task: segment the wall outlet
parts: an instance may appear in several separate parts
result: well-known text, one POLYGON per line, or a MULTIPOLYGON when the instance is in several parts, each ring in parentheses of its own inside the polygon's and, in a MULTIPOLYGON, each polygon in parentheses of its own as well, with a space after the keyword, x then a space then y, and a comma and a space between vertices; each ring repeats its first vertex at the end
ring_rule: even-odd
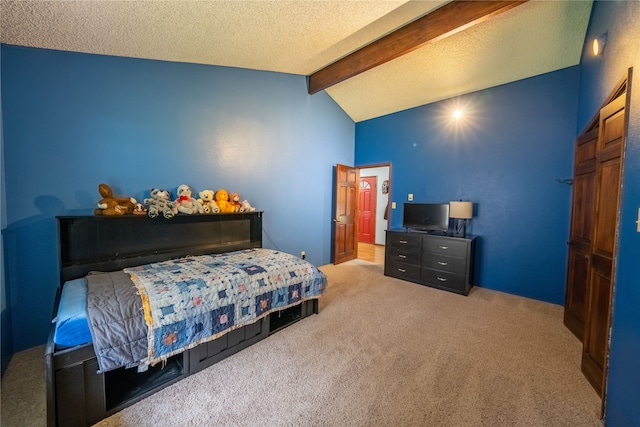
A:
POLYGON ((408 194, 408 201, 413 201, 413 194, 408 194))
POLYGON ((305 251, 302 251, 301 254, 301 259, 304 259, 302 260, 306 259, 306 255, 305 251))

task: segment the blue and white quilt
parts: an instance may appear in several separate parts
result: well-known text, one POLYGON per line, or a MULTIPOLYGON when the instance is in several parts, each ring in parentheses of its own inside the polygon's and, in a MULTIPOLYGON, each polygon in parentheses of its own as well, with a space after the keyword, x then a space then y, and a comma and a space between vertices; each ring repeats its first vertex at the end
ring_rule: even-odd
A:
POLYGON ((253 323, 274 311, 281 310, 319 296, 324 292, 327 283, 326 276, 313 265, 290 254, 268 249, 249 249, 230 253, 196 256, 145 265, 123 270, 130 275, 142 298, 146 322, 149 328, 148 337, 148 359, 140 362, 141 366, 155 364, 173 355, 225 334, 231 330, 253 323))

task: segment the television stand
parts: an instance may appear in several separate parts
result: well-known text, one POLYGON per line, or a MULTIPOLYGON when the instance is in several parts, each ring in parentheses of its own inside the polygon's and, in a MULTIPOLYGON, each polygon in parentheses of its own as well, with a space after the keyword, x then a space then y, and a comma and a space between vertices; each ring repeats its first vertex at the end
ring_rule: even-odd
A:
POLYGON ((438 234, 431 234, 424 231, 404 230, 387 230, 386 240, 384 274, 396 278, 461 294, 467 296, 474 282, 475 247, 476 236, 469 236, 462 238, 438 234))

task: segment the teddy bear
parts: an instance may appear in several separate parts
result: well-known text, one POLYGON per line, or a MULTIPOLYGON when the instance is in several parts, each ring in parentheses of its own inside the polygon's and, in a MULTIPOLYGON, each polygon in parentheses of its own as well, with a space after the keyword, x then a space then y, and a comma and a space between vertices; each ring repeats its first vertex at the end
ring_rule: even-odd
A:
POLYGON ((144 204, 148 206, 148 213, 149 217, 154 218, 161 214, 168 219, 172 218, 175 214, 174 210, 175 206, 174 202, 170 200, 170 193, 166 190, 155 188, 150 190, 150 198, 144 198, 144 204))
POLYGON ((251 206, 249 202, 247 200, 243 200, 239 211, 242 212, 248 212, 255 211, 255 208, 251 206))
POLYGON ((240 211, 241 206, 240 195, 237 193, 230 193, 229 196, 229 204, 231 204, 234 208, 234 212, 236 212, 240 211))
POLYGON ((98 206, 94 211, 94 215, 115 216, 133 213, 133 210, 136 203, 135 199, 131 197, 118 196, 114 196, 111 187, 104 183, 98 185, 98 190, 102 198, 97 205, 98 206))
POLYGON ((213 190, 203 190, 198 193, 199 197, 198 202, 202 205, 203 213, 219 213, 220 210, 214 199, 215 194, 213 190))
POLYGON ((174 213, 192 214, 201 213, 203 212, 202 205, 198 201, 198 200, 192 197, 192 189, 187 185, 183 184, 178 187, 177 193, 178 197, 175 201, 174 213))
POLYGON ((216 193, 215 197, 216 199, 216 203, 222 213, 230 212, 234 212, 234 207, 229 204, 229 197, 228 193, 226 189, 219 189, 216 193))

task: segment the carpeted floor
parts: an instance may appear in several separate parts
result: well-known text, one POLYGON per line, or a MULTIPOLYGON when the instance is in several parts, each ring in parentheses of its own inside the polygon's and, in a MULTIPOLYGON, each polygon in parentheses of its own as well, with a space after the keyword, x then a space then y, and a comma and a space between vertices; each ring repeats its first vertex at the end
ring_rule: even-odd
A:
MULTIPOLYGON (((320 303, 320 312, 209 368, 173 385, 101 422, 97 426, 298 426, 602 426, 599 418, 600 400, 580 371, 581 343, 562 325, 562 307, 475 287, 467 297, 385 277, 381 266, 356 260, 338 266, 328 265, 321 268, 329 277, 329 288, 320 303)), ((2 426, 44 426, 43 348, 16 354, 2 380, 2 426)))

